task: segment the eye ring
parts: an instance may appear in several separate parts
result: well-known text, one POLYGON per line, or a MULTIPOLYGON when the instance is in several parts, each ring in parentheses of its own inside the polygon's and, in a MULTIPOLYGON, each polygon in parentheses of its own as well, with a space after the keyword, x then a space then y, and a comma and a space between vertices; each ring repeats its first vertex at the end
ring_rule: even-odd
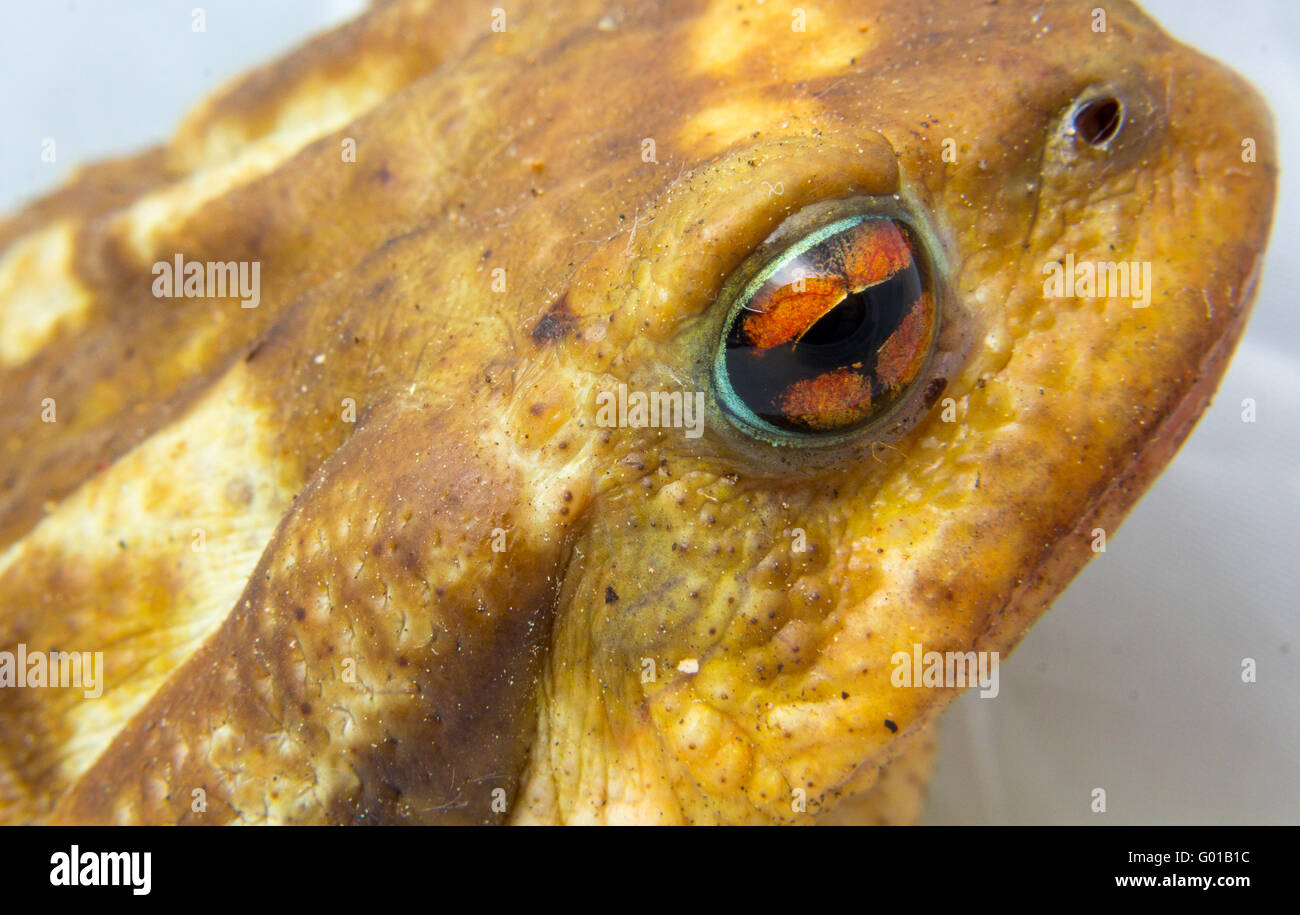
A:
POLYGON ((887 423, 920 385, 938 339, 940 311, 929 250, 909 219, 888 203, 845 212, 845 207, 832 207, 802 233, 781 230, 799 221, 799 213, 768 239, 783 241, 760 250, 757 269, 741 270, 713 358, 714 391, 723 414, 746 435, 777 445, 800 446, 835 444, 887 423))

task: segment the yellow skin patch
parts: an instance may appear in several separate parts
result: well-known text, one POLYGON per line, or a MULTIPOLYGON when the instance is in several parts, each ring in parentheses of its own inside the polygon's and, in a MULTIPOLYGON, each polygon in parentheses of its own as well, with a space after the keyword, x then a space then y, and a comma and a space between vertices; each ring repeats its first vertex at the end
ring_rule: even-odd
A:
POLYGON ((807 4, 713 2, 705 5, 689 25, 686 60, 694 72, 728 79, 747 66, 779 66, 784 77, 790 80, 807 79, 842 73, 845 64, 852 58, 872 53, 874 43, 870 35, 871 6, 859 7, 857 13, 827 5, 807 4))
POLYGON ((86 643, 77 650, 105 652, 101 698, 86 702, 76 690, 30 690, 6 695, 13 726, 34 737, 43 752, 26 760, 33 770, 42 772, 51 791, 73 784, 162 684, 224 620, 296 491, 277 476, 277 457, 269 445, 275 438, 258 403, 249 396, 246 373, 235 370, 213 386, 183 419, 159 431, 56 506, 39 524, 0 555, 0 592, 7 598, 0 610, 0 624, 33 649, 86 643), (232 465, 230 453, 246 454, 247 461, 232 465))
MULTIPOLYGON (((847 2, 809 7, 807 33, 792 30, 789 9, 680 0, 606 21, 606 3, 529 5, 495 33, 481 3, 388 3, 227 87, 193 113, 167 148, 95 167, 0 225, 1 259, 71 226, 71 256, 38 284, 59 300, 0 366, 0 647, 104 651, 112 700, 76 700, 68 690, 0 690, 0 819, 17 822, 813 822, 820 816, 901 823, 917 815, 932 722, 955 690, 893 688, 890 659, 897 650, 1009 650, 1090 555, 1092 527, 1112 528, 1173 453, 1210 397, 1244 324, 1270 222, 1277 170, 1268 111, 1241 79, 1166 37, 1128 3, 1108 5, 1109 31, 1091 32, 1088 4, 847 2), (780 225, 808 208, 850 199, 889 201, 911 218, 936 265, 937 345, 891 425, 815 449, 752 439, 720 412, 709 374, 729 282, 780 225), (150 266, 180 252, 189 260, 260 263, 261 305, 248 310, 231 298, 155 299, 150 266), (1152 264, 1150 305, 1135 309, 1132 297, 1046 298, 1043 267, 1065 257, 1152 264), (704 430, 597 424, 597 396, 621 385, 632 391, 706 391, 704 430), (1073 133, 1074 106, 1100 92, 1123 101, 1126 123, 1103 148, 1073 133), (223 532, 197 554, 184 534, 206 521, 223 532), (924 396, 938 381, 954 421, 924 396), (1241 162, 1241 138, 1257 139, 1258 162, 1241 162), (57 422, 41 421, 44 398, 58 404, 57 422)), ((27 285, 0 286, 6 341, 27 285)))
POLYGON ((67 221, 55 223, 12 244, 0 257, 0 324, 5 329, 0 341, 0 366, 20 365, 40 349, 61 327, 75 327, 83 317, 90 300, 89 292, 77 282, 69 262, 74 250, 73 229, 67 221))

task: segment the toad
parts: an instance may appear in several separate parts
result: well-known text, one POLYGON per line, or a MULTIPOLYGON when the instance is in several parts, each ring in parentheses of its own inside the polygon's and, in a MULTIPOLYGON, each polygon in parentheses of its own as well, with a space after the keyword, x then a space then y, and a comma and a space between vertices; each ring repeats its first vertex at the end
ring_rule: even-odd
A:
POLYGON ((1277 167, 1269 111, 1241 78, 1169 38, 1131 3, 966 2, 571 2, 503 6, 388 2, 229 84, 191 111, 165 146, 93 166, 0 224, 0 650, 0 821, 36 823, 704 823, 909 822, 918 815, 933 721, 962 684, 898 685, 899 659, 929 652, 1004 658, 1172 457, 1212 395, 1246 321, 1271 220, 1277 167), (77 667, 79 657, 102 658, 102 683, 76 689, 77 667))

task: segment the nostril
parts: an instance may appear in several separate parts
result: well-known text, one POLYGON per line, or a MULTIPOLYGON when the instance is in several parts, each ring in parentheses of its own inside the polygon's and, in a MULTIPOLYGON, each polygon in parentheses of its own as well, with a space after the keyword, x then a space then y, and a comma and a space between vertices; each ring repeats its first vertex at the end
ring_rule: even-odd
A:
POLYGON ((1119 132, 1123 118, 1123 108, 1119 100, 1110 95, 1085 102, 1074 115, 1074 126, 1077 135, 1092 146, 1104 146, 1119 132))

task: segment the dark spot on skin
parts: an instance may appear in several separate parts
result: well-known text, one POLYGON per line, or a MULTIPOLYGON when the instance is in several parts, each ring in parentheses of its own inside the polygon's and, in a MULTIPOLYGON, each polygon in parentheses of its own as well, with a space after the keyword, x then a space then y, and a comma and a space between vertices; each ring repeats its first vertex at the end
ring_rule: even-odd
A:
POLYGON ((305 609, 300 606, 296 606, 293 611, 295 619, 301 621, 305 619, 306 613, 305 609))
POLYGON ((849 698, 849 694, 845 691, 842 691, 841 696, 842 699, 846 700, 849 698))
POLYGON ((532 340, 539 345, 561 339, 569 334, 573 328, 575 321, 574 317, 567 309, 567 292, 561 295, 542 318, 536 324, 531 333, 532 340))
POLYGON ((312 714, 312 706, 308 703, 303 702, 301 706, 301 711, 304 716, 312 714))
POLYGON ((389 170, 386 165, 381 165, 380 168, 373 172, 373 178, 380 183, 386 185, 392 180, 392 174, 389 170))
POLYGON ((946 378, 934 378, 928 385, 925 391, 924 398, 924 405, 927 409, 932 407, 942 393, 946 386, 946 378))
POLYGON ((892 733, 898 733, 898 728, 897 724, 893 721, 889 719, 885 719, 884 723, 887 729, 892 733))
POLYGON ((618 601, 619 597, 612 586, 607 586, 605 590, 605 603, 610 604, 618 601))
POLYGON ((545 405, 542 403, 535 403, 530 406, 529 411, 532 416, 539 416, 545 411, 545 405))
POLYGON ((245 358, 245 363, 251 363, 261 350, 264 344, 264 341, 258 340, 249 351, 245 358))
MULTIPOLYGON (((418 235, 422 230, 418 229, 408 232, 399 234, 388 239, 378 249, 382 251, 400 243, 404 240, 418 235)), ((387 285, 388 281, 386 278, 382 284, 387 285)))

